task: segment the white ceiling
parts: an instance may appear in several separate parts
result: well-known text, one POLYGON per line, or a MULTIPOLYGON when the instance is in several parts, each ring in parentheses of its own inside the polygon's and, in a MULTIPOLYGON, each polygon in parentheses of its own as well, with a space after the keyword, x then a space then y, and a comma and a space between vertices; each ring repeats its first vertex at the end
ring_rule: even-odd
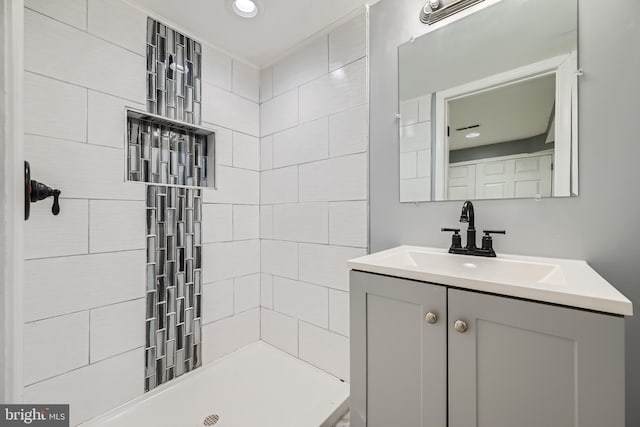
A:
POLYGON ((450 131, 449 144, 450 150, 456 150, 478 146, 523 139, 546 133, 555 101, 555 74, 553 74, 497 88, 450 101, 448 105, 448 112, 450 131), (470 139, 465 137, 471 132, 478 132, 481 136, 470 139), (477 124, 481 127, 459 131, 455 130, 477 124))
POLYGON ((234 56, 259 67, 269 65, 288 51, 315 34, 325 31, 335 23, 358 10, 364 10, 364 4, 375 4, 379 0, 259 0, 261 10, 258 16, 252 19, 240 18, 231 11, 231 0, 129 0, 129 2, 151 12, 158 17, 166 19, 199 40, 219 48, 234 56))

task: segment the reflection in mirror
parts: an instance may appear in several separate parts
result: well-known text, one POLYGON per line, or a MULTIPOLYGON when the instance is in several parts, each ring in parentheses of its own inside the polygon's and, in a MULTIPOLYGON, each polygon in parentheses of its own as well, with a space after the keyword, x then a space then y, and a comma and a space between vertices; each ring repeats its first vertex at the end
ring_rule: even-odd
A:
POLYGON ((577 195, 577 0, 503 0, 400 46, 400 202, 479 199, 528 198, 577 195))

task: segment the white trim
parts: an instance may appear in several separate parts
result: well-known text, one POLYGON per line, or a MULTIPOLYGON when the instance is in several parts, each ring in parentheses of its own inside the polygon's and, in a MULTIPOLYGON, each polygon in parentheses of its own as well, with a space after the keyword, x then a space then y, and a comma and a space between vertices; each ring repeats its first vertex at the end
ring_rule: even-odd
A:
POLYGON ((0 234, 2 238, 2 246, 0 250, 0 307, 2 314, 0 340, 0 402, 18 402, 22 401, 23 377, 22 339, 23 323, 23 235, 24 211, 24 172, 22 144, 23 134, 23 61, 24 5, 23 0, 0 0, 0 18, 2 53, 0 59, 1 69, 0 83, 2 98, 0 105, 0 162, 2 166, 1 180, 2 194, 0 201, 0 234))
POLYGON ((571 168, 569 159, 571 148, 571 138, 572 116, 577 116, 577 112, 572 112, 571 86, 569 78, 576 70, 571 68, 574 64, 575 53, 554 57, 468 83, 436 93, 436 111, 435 128, 436 140, 434 152, 435 167, 432 175, 434 179, 435 189, 435 200, 445 200, 447 184, 448 160, 448 146, 446 134, 447 120, 447 104, 449 100, 465 96, 471 93, 478 93, 516 82, 539 77, 546 74, 556 74, 556 108, 555 131, 556 137, 554 159, 554 191, 553 196, 570 196, 571 168), (561 110, 558 106, 564 106, 561 110))

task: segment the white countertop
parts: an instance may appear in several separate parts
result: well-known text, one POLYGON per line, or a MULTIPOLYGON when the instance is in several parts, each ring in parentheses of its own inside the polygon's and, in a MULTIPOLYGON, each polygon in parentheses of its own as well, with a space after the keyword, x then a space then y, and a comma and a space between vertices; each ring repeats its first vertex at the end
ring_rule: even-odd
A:
POLYGON ((449 254, 446 249, 409 246, 401 246, 351 260, 347 263, 351 269, 485 292, 557 304, 619 315, 629 316, 633 314, 632 303, 622 294, 590 267, 586 261, 501 254, 494 258, 449 254))

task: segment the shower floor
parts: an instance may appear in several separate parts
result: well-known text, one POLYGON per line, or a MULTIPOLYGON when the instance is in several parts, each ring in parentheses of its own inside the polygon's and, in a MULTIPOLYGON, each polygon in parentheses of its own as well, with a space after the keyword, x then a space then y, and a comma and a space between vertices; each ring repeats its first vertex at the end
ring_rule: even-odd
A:
POLYGON ((142 426, 165 427, 197 427, 205 425, 220 427, 332 427, 348 410, 349 386, 334 377, 263 342, 257 342, 241 349, 225 358, 201 368, 82 425, 84 427, 137 427, 142 426), (211 424, 215 417, 219 417, 218 421, 211 424), (210 423, 204 424, 206 417, 210 423))

